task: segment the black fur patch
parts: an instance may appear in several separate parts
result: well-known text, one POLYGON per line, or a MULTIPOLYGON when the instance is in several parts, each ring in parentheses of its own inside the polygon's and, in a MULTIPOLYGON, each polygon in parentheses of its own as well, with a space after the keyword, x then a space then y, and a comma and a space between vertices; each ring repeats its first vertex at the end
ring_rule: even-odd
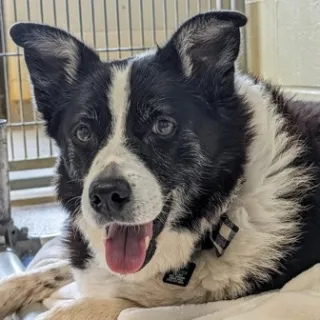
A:
POLYGON ((88 243, 84 238, 84 237, 78 229, 78 228, 74 227, 72 220, 69 220, 65 230, 65 236, 64 241, 65 245, 69 250, 69 256, 72 266, 82 270, 86 268, 88 262, 92 259, 92 255, 89 248, 88 243))

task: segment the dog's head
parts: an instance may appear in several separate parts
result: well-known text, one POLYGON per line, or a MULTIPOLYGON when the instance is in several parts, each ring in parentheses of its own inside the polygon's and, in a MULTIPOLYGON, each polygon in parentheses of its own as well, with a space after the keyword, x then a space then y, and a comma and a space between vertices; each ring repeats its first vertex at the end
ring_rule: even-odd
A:
POLYGON ((184 23, 163 47, 129 59, 103 62, 94 51, 64 31, 44 25, 21 23, 14 25, 11 30, 11 36, 15 43, 23 48, 33 87, 36 105, 45 120, 48 134, 55 140, 61 151, 59 168, 58 191, 60 198, 88 242, 92 253, 100 264, 119 274, 132 274, 145 276, 179 267, 188 261, 200 237, 218 220, 220 211, 241 174, 244 160, 245 126, 247 115, 242 107, 242 102, 236 93, 234 83, 235 61, 239 53, 240 39, 239 28, 247 23, 245 16, 236 12, 218 11, 198 15, 184 23))

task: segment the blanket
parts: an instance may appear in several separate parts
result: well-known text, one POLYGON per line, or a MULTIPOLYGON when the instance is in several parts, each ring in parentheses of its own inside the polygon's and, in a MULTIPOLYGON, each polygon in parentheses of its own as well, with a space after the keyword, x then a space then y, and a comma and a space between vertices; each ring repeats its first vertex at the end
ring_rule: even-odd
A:
MULTIPOLYGON (((127 309, 120 314, 118 320, 161 320, 165 319, 186 320, 272 320, 320 320, 320 263, 311 268, 290 281, 280 290, 246 297, 235 300, 214 302, 200 305, 188 305, 169 307, 164 307, 145 309, 137 308, 127 309)), ((57 252, 61 253, 59 246, 58 239, 46 245, 28 268, 34 268, 52 263, 63 257, 57 255, 57 252)), ((49 309, 59 304, 79 297, 75 283, 71 283, 54 293, 42 303, 49 309)))

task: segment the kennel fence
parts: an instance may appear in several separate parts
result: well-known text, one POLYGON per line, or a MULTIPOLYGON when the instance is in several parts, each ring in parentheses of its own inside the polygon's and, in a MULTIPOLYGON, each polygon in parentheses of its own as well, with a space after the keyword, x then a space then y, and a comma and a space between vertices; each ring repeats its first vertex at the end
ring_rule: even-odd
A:
MULTIPOLYGON (((231 9, 245 11, 245 1, 239 0, 0 0, 0 116, 8 120, 7 137, 9 164, 10 171, 27 170, 32 171, 27 177, 19 173, 18 178, 11 185, 11 189, 19 189, 48 184, 50 179, 37 178, 33 176, 34 169, 49 168, 54 164, 57 151, 52 141, 46 137, 42 123, 33 107, 26 67, 24 63, 22 50, 16 47, 8 36, 8 31, 11 25, 17 21, 30 21, 51 24, 68 30, 93 47, 103 59, 110 59, 123 58, 141 52, 165 41, 179 24, 196 13, 216 9, 231 9)), ((246 55, 243 49, 242 60, 242 66, 245 66, 246 55)))

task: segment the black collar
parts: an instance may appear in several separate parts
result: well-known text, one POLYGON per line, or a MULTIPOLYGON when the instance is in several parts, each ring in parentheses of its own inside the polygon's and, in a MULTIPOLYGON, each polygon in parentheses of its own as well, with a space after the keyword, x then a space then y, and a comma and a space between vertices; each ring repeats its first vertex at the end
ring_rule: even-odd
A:
POLYGON ((204 238, 200 241, 197 247, 197 251, 215 249, 217 257, 222 256, 232 241, 239 230, 239 227, 234 224, 229 218, 226 213, 221 215, 219 222, 215 228, 211 231, 206 234, 204 238))

